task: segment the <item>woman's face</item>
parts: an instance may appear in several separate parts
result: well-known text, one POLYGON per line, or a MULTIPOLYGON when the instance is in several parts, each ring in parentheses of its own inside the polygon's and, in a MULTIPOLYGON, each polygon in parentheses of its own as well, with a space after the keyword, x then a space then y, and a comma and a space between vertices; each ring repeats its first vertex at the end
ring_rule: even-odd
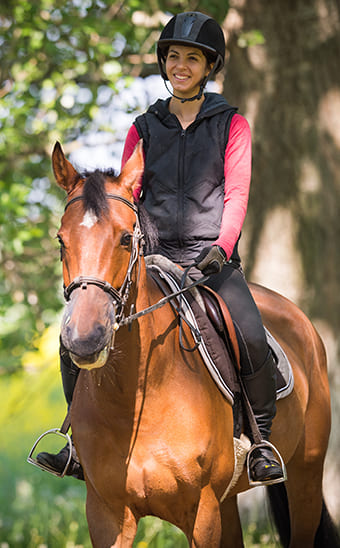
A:
POLYGON ((166 73, 176 95, 183 98, 192 96, 198 93, 200 85, 204 77, 208 75, 212 67, 207 61, 206 57, 200 49, 193 47, 174 44, 169 47, 165 65, 166 73))

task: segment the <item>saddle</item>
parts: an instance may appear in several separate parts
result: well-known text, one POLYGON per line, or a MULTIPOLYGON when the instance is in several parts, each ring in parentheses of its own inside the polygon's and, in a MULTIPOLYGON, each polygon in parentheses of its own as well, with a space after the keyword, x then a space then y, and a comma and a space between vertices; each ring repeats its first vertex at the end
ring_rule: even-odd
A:
MULTIPOLYGON (((234 325, 228 307, 221 297, 208 287, 199 285, 185 293, 181 298, 180 307, 190 326, 195 340, 199 339, 197 346, 211 375, 221 392, 233 407, 234 416, 235 437, 239 436, 243 427, 238 418, 242 414, 242 388, 240 384, 240 353, 234 325)), ((157 255, 150 255, 145 258, 148 272, 152 277, 165 295, 178 290, 183 274, 182 269, 163 256, 157 255)), ((281 347, 269 331, 265 328, 268 344, 272 351, 277 367, 277 399, 285 397, 292 392, 294 381, 291 366, 286 355, 281 347)), ((190 278, 186 285, 190 285, 190 278)))
MULTIPOLYGON (((207 316, 216 330, 220 335, 226 344, 234 363, 239 371, 241 370, 239 348, 233 322, 228 307, 220 296, 208 287, 202 286, 200 292, 203 299, 207 316)), ((282 399, 292 392, 294 382, 293 375, 290 363, 283 349, 264 325, 268 345, 271 349, 276 366, 276 399, 282 399)))

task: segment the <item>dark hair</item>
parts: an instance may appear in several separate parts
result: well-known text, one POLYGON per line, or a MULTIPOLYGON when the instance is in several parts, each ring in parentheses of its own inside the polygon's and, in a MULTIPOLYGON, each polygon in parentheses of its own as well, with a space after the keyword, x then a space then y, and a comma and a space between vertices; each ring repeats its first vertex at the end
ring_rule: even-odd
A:
MULTIPOLYGON (((195 47, 201 51, 204 55, 206 59, 208 64, 210 65, 215 63, 217 55, 212 52, 210 52, 206 50, 195 45, 194 47, 195 47)), ((168 53, 170 46, 171 45, 167 45, 167 46, 163 48, 162 53, 163 54, 165 59, 167 58, 168 53)))

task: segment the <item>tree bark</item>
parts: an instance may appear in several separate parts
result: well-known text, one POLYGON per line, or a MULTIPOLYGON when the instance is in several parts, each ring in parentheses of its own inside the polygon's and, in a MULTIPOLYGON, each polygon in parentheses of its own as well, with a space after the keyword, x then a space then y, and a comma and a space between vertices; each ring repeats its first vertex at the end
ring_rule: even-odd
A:
MULTIPOLYGON (((289 212, 292 223, 293 248, 299 254, 293 258, 297 268, 302 270, 302 283, 298 295, 299 303, 312 317, 324 320, 338 333, 340 325, 340 294, 339 290, 340 248, 339 244, 340 228, 339 206, 340 202, 340 8, 337 0, 275 0, 269 4, 263 0, 232 0, 225 23, 227 46, 230 56, 224 86, 224 94, 231 104, 236 104, 251 124, 253 135, 253 172, 250 202, 246 224, 246 263, 248 277, 255 273, 260 244, 268 246, 268 239, 263 239, 266 222, 274 212, 289 212), (263 36, 263 44, 260 36, 253 31, 259 31, 263 36)), ((264 271, 271 257, 262 249, 261 257, 267 258, 259 267, 264 271)), ((281 248, 279 255, 283 266, 288 259, 287 249, 281 248)))
POLYGON ((293 299, 315 323, 326 345, 328 354, 330 385, 333 398, 333 426, 329 454, 326 467, 325 493, 334 517, 340 522, 340 512, 335 477, 339 478, 337 464, 340 444, 339 427, 339 402, 340 384, 337 373, 340 353, 338 332, 340 328, 340 121, 340 0, 274 0, 270 3, 263 0, 232 0, 224 25, 230 58, 227 66, 223 92, 229 103, 238 106, 250 123, 253 137, 253 170, 250 200, 242 241, 247 278, 275 289, 293 299))

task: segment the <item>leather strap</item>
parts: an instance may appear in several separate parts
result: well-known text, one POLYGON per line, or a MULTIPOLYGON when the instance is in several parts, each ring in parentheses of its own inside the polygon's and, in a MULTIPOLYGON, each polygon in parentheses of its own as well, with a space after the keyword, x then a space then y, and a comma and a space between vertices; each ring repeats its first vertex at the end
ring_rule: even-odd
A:
POLYGON ((69 407, 67 414, 60 429, 60 431, 62 434, 66 434, 68 431, 71 425, 71 404, 69 407))
POLYGON ((239 347, 234 326, 229 310, 226 304, 222 298, 215 292, 210 288, 204 285, 203 290, 209 293, 217 302, 219 306, 229 334, 230 342, 231 342, 237 367, 240 373, 241 368, 240 363, 240 354, 239 347))

